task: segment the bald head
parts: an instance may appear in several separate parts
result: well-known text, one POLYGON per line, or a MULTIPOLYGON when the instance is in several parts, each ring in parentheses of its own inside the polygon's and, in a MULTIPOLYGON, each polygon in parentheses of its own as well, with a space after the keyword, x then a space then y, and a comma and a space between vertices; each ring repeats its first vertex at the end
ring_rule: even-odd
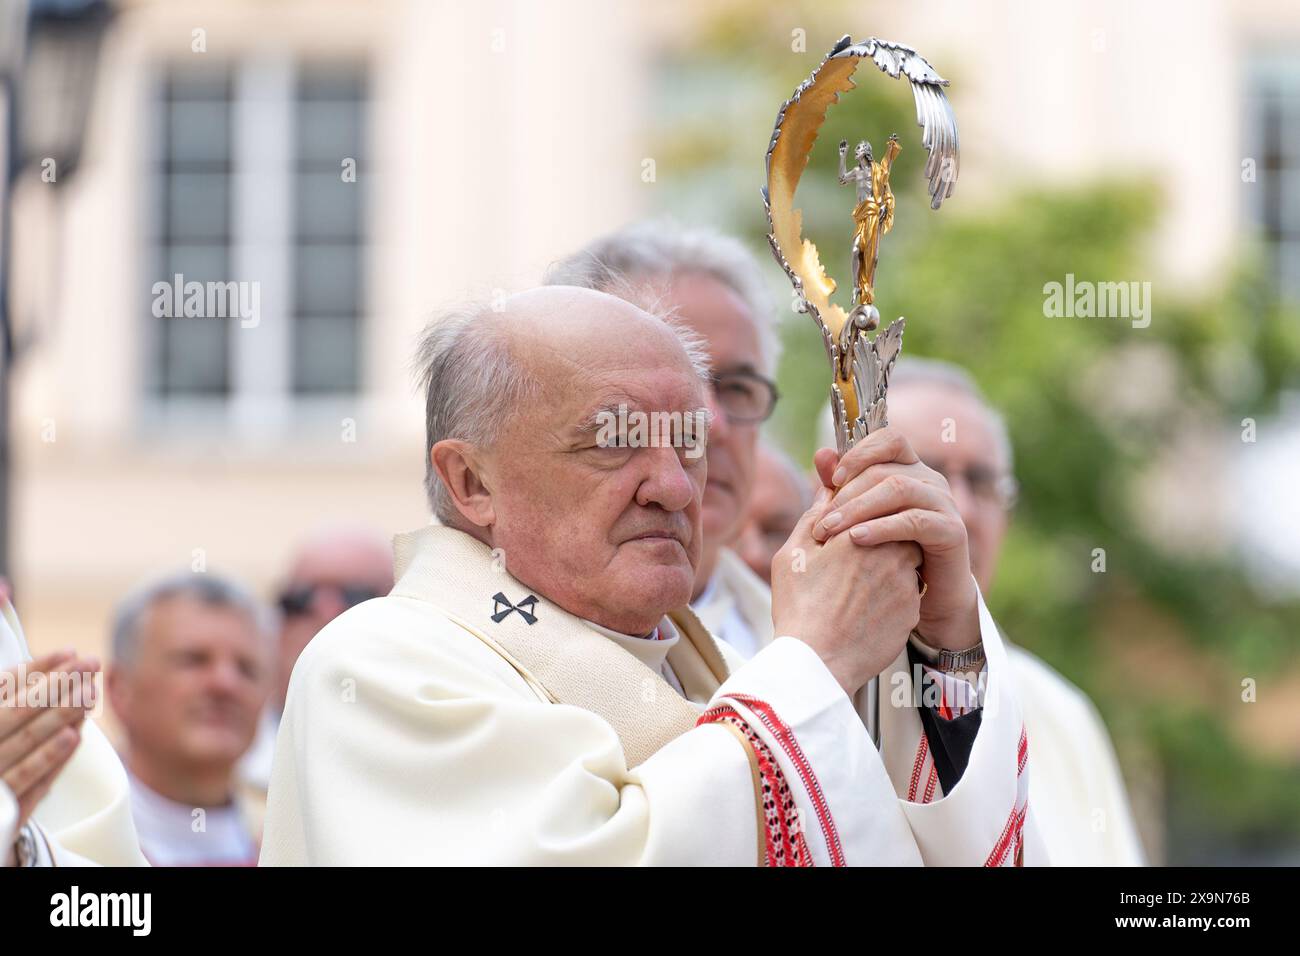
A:
POLYGON ((702 441, 708 429, 707 365, 700 342, 665 316, 655 315, 615 296, 585 288, 550 286, 514 295, 495 307, 460 310, 432 323, 419 352, 426 392, 427 484, 436 515, 444 522, 504 551, 510 574, 571 612, 625 633, 651 629, 668 610, 688 602, 700 550, 699 514, 705 474, 702 441), (682 434, 689 418, 694 438, 682 434))
POLYGON ((684 348, 679 336, 662 314, 648 311, 629 301, 601 291, 573 286, 543 286, 512 295, 505 300, 500 309, 491 313, 499 329, 514 341, 552 352, 559 351, 568 356, 585 356, 591 348, 603 353, 612 350, 638 350, 645 347, 656 347, 680 355, 684 348))
POLYGON ((377 586, 387 584, 391 589, 392 579, 392 547, 385 538, 372 530, 358 527, 331 527, 317 530, 301 541, 290 560, 289 581, 313 581, 328 578, 369 582, 377 586))
POLYGON ((331 527, 317 530, 301 542, 292 557, 280 596, 281 617, 276 681, 272 696, 273 705, 282 710, 292 669, 303 649, 322 628, 347 608, 370 598, 387 594, 393 587, 393 568, 391 546, 382 536, 368 529, 353 527, 331 527))
POLYGON ((454 437, 487 449, 505 439, 506 428, 523 424, 519 410, 567 393, 594 374, 616 380, 620 371, 651 362, 687 368, 704 382, 708 379, 707 356, 700 341, 687 329, 663 314, 652 313, 615 296, 590 289, 568 286, 544 286, 512 295, 500 303, 463 306, 435 318, 427 325, 416 357, 426 398, 426 490, 434 515, 453 524, 457 518, 427 452, 440 441, 454 437))

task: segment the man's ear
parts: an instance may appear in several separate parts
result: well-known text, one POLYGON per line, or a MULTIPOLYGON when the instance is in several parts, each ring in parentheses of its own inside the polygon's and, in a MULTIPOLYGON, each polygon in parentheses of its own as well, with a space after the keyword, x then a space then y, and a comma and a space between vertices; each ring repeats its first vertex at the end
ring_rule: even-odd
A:
POLYGON ((429 453, 432 466, 448 490, 454 506, 463 517, 477 527, 488 527, 496 522, 491 492, 483 480, 483 462, 475 446, 461 440, 447 439, 434 444, 429 453))

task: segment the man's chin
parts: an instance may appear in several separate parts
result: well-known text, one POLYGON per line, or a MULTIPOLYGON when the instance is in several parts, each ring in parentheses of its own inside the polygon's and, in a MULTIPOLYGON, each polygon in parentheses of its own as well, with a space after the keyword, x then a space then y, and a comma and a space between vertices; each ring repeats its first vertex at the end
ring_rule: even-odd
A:
POLYGON ((642 540, 623 546, 626 557, 636 554, 636 559, 624 566, 620 579, 625 593, 636 593, 645 604, 654 608, 656 618, 670 610, 688 603, 692 593, 695 573, 686 551, 679 543, 671 539, 656 539, 652 546, 641 545, 642 540))
POLYGON ((195 763, 210 764, 235 764, 251 744, 247 733, 241 730, 202 727, 191 734, 185 749, 189 759, 195 763))

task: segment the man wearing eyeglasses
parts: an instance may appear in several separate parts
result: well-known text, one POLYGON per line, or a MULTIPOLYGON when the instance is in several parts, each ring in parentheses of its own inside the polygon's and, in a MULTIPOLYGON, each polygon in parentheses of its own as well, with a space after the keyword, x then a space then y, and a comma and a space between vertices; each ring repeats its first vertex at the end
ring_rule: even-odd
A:
MULTIPOLYGON (((1008 654, 1033 748, 1034 768, 1028 796, 1053 865, 1143 865, 1144 857, 1108 732, 1088 696, 1036 656, 1007 641, 1008 654)), ((898 364, 889 389, 890 424, 907 436, 921 460, 946 478, 967 530, 972 571, 984 595, 991 591, 1010 513, 1017 495, 1011 444, 1003 418, 987 403, 976 384, 964 370, 944 362, 907 357, 898 364)))
MULTIPOLYGON (((1053 865, 1141 865, 1145 858, 1107 730, 1087 695, 1033 654, 1007 642, 1008 653, 1033 750, 1034 766, 1029 797, 1053 865)), ((909 357, 902 359, 892 376, 889 397, 890 424, 905 435, 924 464, 945 477, 967 531, 972 572, 983 594, 990 592, 1018 488, 1013 475, 1013 452, 1005 423, 964 370, 945 362, 909 357)), ((756 572, 770 564, 780 544, 773 545, 764 528, 782 528, 790 511, 801 512, 804 489, 796 488, 780 455, 769 451, 759 457, 756 485, 769 490, 754 497, 741 537, 747 559, 756 572)), ((829 408, 822 418, 820 444, 834 444, 829 408)), ((922 779, 937 771, 921 750, 916 759, 922 779)))

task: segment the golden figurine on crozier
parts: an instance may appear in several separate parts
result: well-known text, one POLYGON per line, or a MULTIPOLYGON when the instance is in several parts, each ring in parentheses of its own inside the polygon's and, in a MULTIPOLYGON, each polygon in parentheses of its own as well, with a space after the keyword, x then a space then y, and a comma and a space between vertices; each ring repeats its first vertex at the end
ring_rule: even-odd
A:
POLYGON ((852 214, 854 229, 851 258, 854 285, 852 309, 848 317, 850 323, 857 328, 873 331, 879 326, 879 313, 874 304, 874 277, 878 261, 881 238, 892 229, 895 203, 889 180, 892 163, 901 151, 896 134, 889 136, 884 157, 874 162, 871 144, 864 140, 855 149, 856 165, 851 169, 846 168, 847 140, 839 143, 839 183, 843 185, 856 184, 858 200, 852 214))

